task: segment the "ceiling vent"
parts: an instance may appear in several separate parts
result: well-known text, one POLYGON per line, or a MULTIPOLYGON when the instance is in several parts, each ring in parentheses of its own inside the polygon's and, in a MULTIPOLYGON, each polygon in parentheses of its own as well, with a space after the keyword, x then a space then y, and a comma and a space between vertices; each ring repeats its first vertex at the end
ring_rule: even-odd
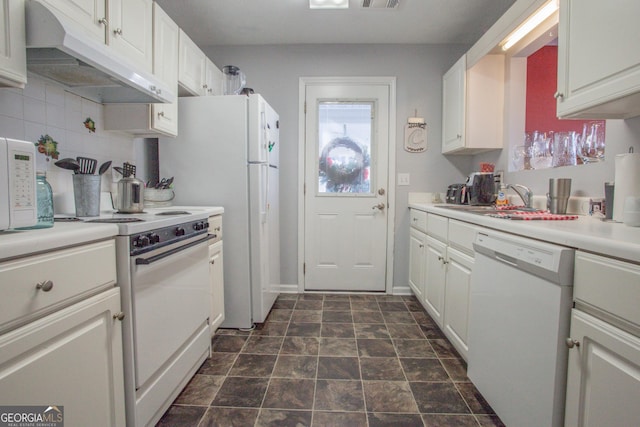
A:
POLYGON ((372 9, 396 9, 399 5, 399 0, 362 0, 362 7, 372 9))

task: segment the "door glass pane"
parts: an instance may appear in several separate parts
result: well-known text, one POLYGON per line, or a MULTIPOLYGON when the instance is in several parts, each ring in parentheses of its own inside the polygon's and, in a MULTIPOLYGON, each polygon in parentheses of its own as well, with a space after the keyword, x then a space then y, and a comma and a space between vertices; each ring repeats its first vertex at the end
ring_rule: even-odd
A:
POLYGON ((366 195, 371 195, 372 184, 371 179, 372 173, 371 168, 373 102, 324 102, 320 101, 318 107, 318 122, 319 126, 318 143, 318 194, 337 193, 346 193, 366 195))

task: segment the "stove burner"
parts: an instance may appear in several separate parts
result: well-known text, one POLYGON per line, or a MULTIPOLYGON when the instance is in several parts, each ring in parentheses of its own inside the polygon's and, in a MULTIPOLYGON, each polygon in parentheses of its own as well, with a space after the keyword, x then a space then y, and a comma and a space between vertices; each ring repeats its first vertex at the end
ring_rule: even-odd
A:
POLYGON ((162 215, 189 215, 190 213, 191 212, 183 211, 166 211, 157 213, 155 214, 159 216, 162 215))
POLYGON ((140 222, 144 222, 144 220, 139 218, 104 218, 100 219, 97 219, 85 221, 85 222, 96 223, 125 223, 140 222))

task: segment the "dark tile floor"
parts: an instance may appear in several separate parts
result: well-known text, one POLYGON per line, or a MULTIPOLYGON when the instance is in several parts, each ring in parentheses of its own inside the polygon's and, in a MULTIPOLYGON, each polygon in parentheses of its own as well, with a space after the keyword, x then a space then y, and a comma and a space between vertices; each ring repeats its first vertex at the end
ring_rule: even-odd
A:
POLYGON ((220 329, 212 340, 213 357, 207 360, 160 420, 157 426, 350 426, 502 426, 502 423, 466 376, 466 365, 416 299, 411 296, 307 294, 282 294, 276 302, 266 322, 250 332, 220 329))

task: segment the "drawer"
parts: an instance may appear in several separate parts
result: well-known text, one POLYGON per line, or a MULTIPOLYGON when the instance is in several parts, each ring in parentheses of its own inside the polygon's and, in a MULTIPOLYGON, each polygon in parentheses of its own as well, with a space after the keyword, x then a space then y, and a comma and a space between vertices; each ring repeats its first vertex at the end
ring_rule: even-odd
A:
POLYGON ((477 226, 464 222, 451 219, 450 218, 448 226, 448 239, 449 245, 456 248, 461 251, 470 254, 474 254, 473 246, 478 228, 477 226))
POLYGON ((638 265, 609 258, 577 251, 576 253, 574 279, 574 299, 588 303, 620 318, 640 326, 640 310, 638 310, 638 301, 640 301, 640 266, 638 265))
POLYGON ((116 285, 116 276, 115 240, 101 242, 60 250, 44 254, 0 263, 0 294, 2 298, 2 310, 0 310, 0 331, 6 330, 16 325, 21 324, 51 312, 79 299, 94 293, 99 289, 116 285), (39 289, 38 285, 51 281, 52 287, 48 290, 44 287, 39 289))
POLYGON ((209 230, 208 228, 209 233, 216 236, 211 242, 212 243, 222 240, 223 231, 222 230, 222 215, 215 215, 208 218, 209 226, 209 230))
POLYGON ((446 243, 448 238, 448 224, 449 220, 445 217, 433 214, 429 214, 427 221, 427 234, 441 241, 446 243))
POLYGON ((427 214, 426 212, 414 209, 410 209, 410 225, 415 228, 426 233, 427 229, 427 214))

